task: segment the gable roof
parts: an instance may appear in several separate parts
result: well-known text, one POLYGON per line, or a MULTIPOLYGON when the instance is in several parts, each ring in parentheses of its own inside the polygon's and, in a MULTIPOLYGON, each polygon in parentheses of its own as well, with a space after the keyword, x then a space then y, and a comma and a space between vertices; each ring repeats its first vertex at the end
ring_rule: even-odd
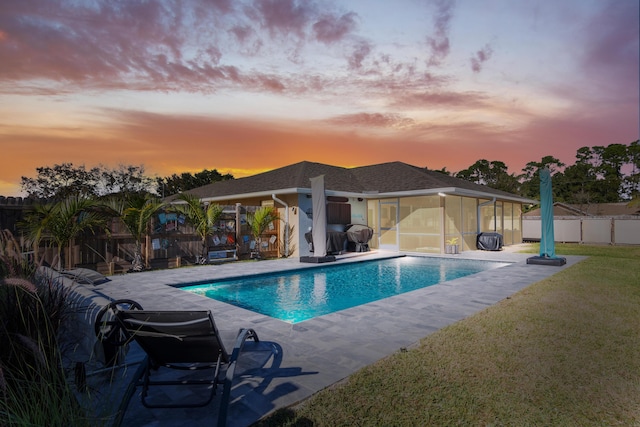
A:
POLYGON ((225 181, 218 181, 186 192, 205 200, 246 197, 252 195, 274 193, 280 194, 310 192, 310 178, 325 174, 325 188, 327 192, 357 194, 363 196, 372 195, 389 195, 412 192, 435 192, 446 189, 447 193, 472 195, 480 197, 492 197, 529 203, 537 202, 516 195, 474 183, 441 173, 399 162, 392 162, 352 168, 347 168, 306 161, 298 163, 251 176, 225 181))

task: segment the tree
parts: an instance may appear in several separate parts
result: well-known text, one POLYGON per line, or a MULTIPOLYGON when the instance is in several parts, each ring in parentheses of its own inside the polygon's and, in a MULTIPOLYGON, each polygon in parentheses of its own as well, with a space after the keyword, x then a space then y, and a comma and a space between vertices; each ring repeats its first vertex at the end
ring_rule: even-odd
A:
POLYGON ((149 191, 153 184, 153 179, 146 176, 144 166, 121 165, 112 169, 102 165, 87 170, 84 165, 75 166, 71 163, 64 163, 59 165, 40 167, 36 168, 37 178, 21 177, 21 189, 26 193, 28 197, 43 200, 63 200, 71 196, 95 197, 122 192, 132 192, 149 191))
POLYGON ((99 195, 105 195, 121 193, 141 193, 154 191, 154 179, 146 175, 144 164, 138 166, 121 164, 112 169, 102 166, 99 167, 100 174, 99 181, 99 195))
POLYGON ((87 170, 84 165, 76 167, 71 163, 64 163, 59 165, 40 167, 36 168, 37 174, 36 178, 21 177, 21 190, 27 193, 28 197, 43 200, 63 200, 72 195, 87 197, 92 197, 96 195, 95 190, 97 186, 99 171, 97 168, 87 170))
POLYGON ((455 174, 456 177, 482 185, 485 185, 495 189, 513 193, 517 193, 519 184, 518 180, 513 174, 509 174, 507 165, 501 161, 489 161, 482 159, 477 161, 467 169, 462 170, 455 174))
POLYGON ((142 271, 147 263, 142 253, 142 243, 149 234, 150 223, 153 216, 155 214, 164 207, 164 203, 155 197, 147 193, 125 193, 124 196, 115 196, 109 199, 105 202, 105 206, 109 207, 114 215, 120 219, 135 240, 134 253, 132 264, 132 271, 142 271))
POLYGON ((558 190, 557 194, 558 200, 582 206, 592 204, 595 200, 593 187, 596 182, 595 172, 591 166, 587 164, 576 162, 575 164, 567 167, 564 172, 564 176, 561 183, 557 184, 558 190))
MULTIPOLYGON (((453 174, 449 171, 448 171, 446 167, 443 167, 443 168, 435 170, 436 169, 432 170, 432 171, 444 174, 445 175, 450 176, 453 174)), ((425 170, 429 170, 426 166, 425 169, 425 170)))
POLYGON ((577 151, 575 164, 568 167, 564 170, 563 186, 561 190, 561 196, 565 201, 582 205, 596 203, 605 203, 618 202, 622 200, 627 200, 633 197, 634 190, 637 186, 634 180, 638 179, 634 172, 625 177, 623 171, 627 166, 634 169, 634 152, 638 144, 633 143, 628 146, 621 144, 611 144, 607 146, 582 147, 577 151))
POLYGON ((247 213, 247 221, 257 246, 257 257, 261 259, 261 237, 271 223, 280 219, 276 208, 265 206, 258 209, 253 213, 247 213))
POLYGON ((632 200, 636 201, 636 204, 640 199, 640 143, 637 139, 628 146, 628 159, 631 171, 628 176, 625 177, 623 185, 625 194, 632 200))
POLYGON ((599 197, 602 202, 618 202, 621 198, 623 178, 621 170, 623 165, 627 163, 628 159, 628 154, 627 147, 622 144, 611 144, 605 147, 603 146, 594 146, 593 151, 599 164, 597 170, 601 183, 599 187, 600 192, 599 197))
POLYGON ((210 170, 205 169, 200 172, 193 174, 186 172, 179 174, 181 175, 174 174, 168 177, 161 178, 157 178, 156 182, 157 186, 157 193, 165 197, 183 192, 215 182, 234 179, 233 175, 229 174, 221 175, 216 169, 210 170))
POLYGON ((96 227, 104 227, 106 223, 106 217, 98 208, 96 200, 79 195, 69 197, 63 200, 46 204, 35 204, 32 209, 26 213, 25 218, 21 225, 31 243, 38 246, 44 237, 49 237, 56 246, 57 252, 58 269, 71 267, 72 262, 70 249, 72 241, 77 235, 86 230, 92 230, 96 227), (66 255, 64 248, 69 249, 66 255))
POLYGON ((201 255, 203 260, 207 258, 207 237, 212 235, 214 226, 222 214, 223 209, 220 205, 212 203, 205 205, 201 203, 198 197, 188 193, 180 193, 177 198, 186 203, 175 205, 172 209, 179 213, 185 215, 187 221, 193 225, 196 232, 202 241, 202 250, 201 255))
MULTIPOLYGON (((540 169, 547 168, 549 169, 554 180, 558 178, 556 176, 560 169, 566 165, 558 159, 552 156, 545 156, 538 162, 533 161, 526 164, 522 174, 517 178, 521 181, 520 190, 520 195, 531 198, 535 198, 539 197, 540 177, 540 169)), ((557 192, 559 187, 558 183, 556 183, 553 188, 554 194, 554 200, 559 200, 557 192)))

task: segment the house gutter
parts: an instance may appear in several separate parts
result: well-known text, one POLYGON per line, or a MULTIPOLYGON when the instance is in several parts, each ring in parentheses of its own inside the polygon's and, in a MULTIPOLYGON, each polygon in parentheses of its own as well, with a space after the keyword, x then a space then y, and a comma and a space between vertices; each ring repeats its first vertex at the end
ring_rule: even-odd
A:
POLYGON ((284 244, 285 258, 289 257, 289 205, 282 200, 278 198, 275 194, 270 195, 274 201, 279 203, 285 207, 285 228, 284 237, 285 241, 284 244))

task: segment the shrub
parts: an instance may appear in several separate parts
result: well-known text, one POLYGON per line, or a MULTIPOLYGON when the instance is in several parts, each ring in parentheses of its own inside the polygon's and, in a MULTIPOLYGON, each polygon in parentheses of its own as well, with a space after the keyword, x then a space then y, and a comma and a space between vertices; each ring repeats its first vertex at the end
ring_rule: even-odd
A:
POLYGON ((58 333, 69 312, 68 291, 50 278, 34 279, 35 267, 32 262, 23 259, 12 236, 5 231, 0 242, 0 320, 0 387, 0 425, 7 426, 83 426, 89 423, 72 390, 67 382, 58 341, 58 333))
POLYGON ((9 230, 2 230, 0 233, 0 280, 7 277, 18 278, 32 278, 35 272, 36 266, 32 259, 22 255, 21 246, 9 230))

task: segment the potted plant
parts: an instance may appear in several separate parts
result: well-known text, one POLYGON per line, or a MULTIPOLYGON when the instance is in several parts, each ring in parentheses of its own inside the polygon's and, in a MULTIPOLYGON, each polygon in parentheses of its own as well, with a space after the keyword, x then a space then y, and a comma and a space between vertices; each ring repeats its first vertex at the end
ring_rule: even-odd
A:
POLYGON ((445 251, 446 254, 458 254, 459 252, 459 247, 457 243, 458 242, 458 238, 457 237, 453 237, 453 238, 446 240, 445 251))

